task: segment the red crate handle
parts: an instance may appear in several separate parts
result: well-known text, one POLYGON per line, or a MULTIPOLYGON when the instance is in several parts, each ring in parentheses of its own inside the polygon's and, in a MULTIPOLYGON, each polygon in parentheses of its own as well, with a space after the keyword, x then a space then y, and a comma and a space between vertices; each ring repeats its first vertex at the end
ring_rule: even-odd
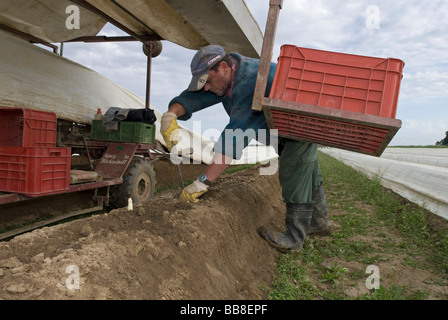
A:
POLYGON ((60 156, 62 155, 62 151, 61 150, 53 149, 54 150, 50 150, 50 156, 60 156))

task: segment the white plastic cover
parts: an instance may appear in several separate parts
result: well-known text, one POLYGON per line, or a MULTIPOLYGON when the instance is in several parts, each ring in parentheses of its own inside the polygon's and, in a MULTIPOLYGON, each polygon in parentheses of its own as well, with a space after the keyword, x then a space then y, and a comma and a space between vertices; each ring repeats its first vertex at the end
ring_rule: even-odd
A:
POLYGON ((383 186, 387 187, 407 199, 448 220, 448 167, 447 163, 448 155, 448 149, 430 148, 387 148, 380 158, 332 148, 322 148, 321 150, 370 177, 378 175, 383 186))
MULTIPOLYGON (((263 35, 256 21, 245 4, 243 0, 188 0, 117 0, 113 1, 97 0, 86 0, 92 5, 139 36, 150 36, 157 34, 165 40, 172 42, 189 49, 196 49, 209 44, 218 44, 223 46, 227 52, 239 52, 250 57, 260 57, 263 35)), ((96 36, 107 22, 99 16, 70 0, 1 0, 0 5, 0 23, 15 30, 31 35, 47 42, 63 42, 85 36, 96 36)))
POLYGON ((103 27, 107 23, 102 18, 81 7, 77 6, 80 24, 78 28, 67 28, 66 25, 67 18, 70 22, 70 15, 75 12, 70 10, 70 6, 75 4, 69 0, 2 0, 0 3, 0 23, 18 31, 31 35, 47 42, 60 42, 69 40, 84 36, 95 36, 103 27))

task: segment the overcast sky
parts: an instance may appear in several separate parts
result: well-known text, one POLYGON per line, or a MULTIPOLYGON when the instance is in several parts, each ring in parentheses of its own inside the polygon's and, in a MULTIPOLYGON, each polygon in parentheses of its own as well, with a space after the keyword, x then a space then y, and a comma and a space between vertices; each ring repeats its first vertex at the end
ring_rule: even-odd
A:
MULTIPOLYGON (((303 47, 354 54, 386 58, 391 57, 403 60, 405 65, 396 117, 404 123, 390 145, 431 145, 445 137, 448 126, 448 0, 419 1, 413 0, 389 0, 361 1, 339 0, 284 0, 277 29, 273 60, 276 61, 282 44, 292 44, 303 47)), ((146 83, 146 57, 141 49, 141 43, 109 43, 87 44, 82 43, 64 44, 64 56, 95 70, 122 86, 145 98, 146 83)), ((163 49, 161 55, 153 59, 151 79, 151 105, 163 113, 166 109, 170 100, 186 88, 191 78, 189 65, 195 52, 163 40, 163 49)), ((222 105, 217 105, 193 115, 193 119, 202 121, 202 131, 212 128, 221 131, 228 122, 228 116, 224 113, 222 105)), ((269 0, 244 0, 264 33, 269 0)), ((109 24, 99 34, 112 36, 122 33, 109 24)), ((191 121, 181 123, 192 129, 191 121)))

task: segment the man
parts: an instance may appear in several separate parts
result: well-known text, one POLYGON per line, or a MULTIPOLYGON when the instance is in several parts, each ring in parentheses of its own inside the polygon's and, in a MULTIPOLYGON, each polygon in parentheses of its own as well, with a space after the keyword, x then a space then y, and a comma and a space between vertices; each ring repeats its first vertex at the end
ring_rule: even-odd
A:
MULTIPOLYGON (((227 54, 221 46, 209 45, 199 50, 192 59, 191 65, 192 79, 188 88, 170 102, 168 111, 162 115, 160 130, 169 150, 177 143, 177 119, 188 120, 193 113, 218 103, 222 103, 230 119, 214 148, 215 153, 212 162, 196 180, 182 191, 181 197, 184 201, 197 202, 199 197, 206 193, 209 187, 229 165, 232 159, 240 159, 243 150, 252 139, 266 138, 262 143, 269 144, 270 137, 263 112, 253 111, 251 108, 258 70, 259 60, 242 56, 236 53, 227 54)), ((300 251, 307 234, 328 232, 330 227, 325 196, 322 186, 323 180, 317 158, 317 146, 312 143, 283 139, 279 145, 280 161, 279 178, 282 189, 282 195, 286 204, 286 232, 270 232, 264 227, 260 227, 258 232, 269 244, 281 252, 300 251)), ((265 96, 269 95, 277 64, 271 63, 265 96)))

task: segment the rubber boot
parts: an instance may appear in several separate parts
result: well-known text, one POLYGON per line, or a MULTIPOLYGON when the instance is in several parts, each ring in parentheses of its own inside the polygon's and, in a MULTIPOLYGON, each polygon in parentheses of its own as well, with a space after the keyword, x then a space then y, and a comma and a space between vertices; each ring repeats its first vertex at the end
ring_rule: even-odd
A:
POLYGON ((292 251, 298 253, 302 248, 310 227, 313 211, 313 203, 305 204, 287 203, 286 208, 286 217, 285 222, 287 230, 283 232, 270 232, 263 226, 258 229, 258 233, 273 247, 279 251, 284 253, 288 253, 292 251))
POLYGON ((309 235, 327 235, 331 234, 330 221, 328 217, 328 210, 326 198, 324 190, 322 186, 321 186, 315 190, 312 195, 313 207, 313 212, 310 226, 309 235))

